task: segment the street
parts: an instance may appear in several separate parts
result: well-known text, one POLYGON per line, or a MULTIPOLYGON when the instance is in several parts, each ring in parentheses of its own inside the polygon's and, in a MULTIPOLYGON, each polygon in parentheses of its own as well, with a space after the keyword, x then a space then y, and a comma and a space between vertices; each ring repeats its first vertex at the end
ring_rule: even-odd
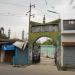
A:
MULTIPOLYGON (((45 62, 43 63, 41 62, 40 64, 36 64, 28 66, 17 66, 17 67, 10 65, 4 64, 0 64, 0 75, 75 75, 75 71, 70 71, 72 70, 68 71, 70 70, 66 71, 58 71, 56 65, 55 67, 54 63, 52 64, 51 62, 50 64, 46 62, 45 64, 45 62)), ((51 61, 53 60, 52 58, 51 61)))

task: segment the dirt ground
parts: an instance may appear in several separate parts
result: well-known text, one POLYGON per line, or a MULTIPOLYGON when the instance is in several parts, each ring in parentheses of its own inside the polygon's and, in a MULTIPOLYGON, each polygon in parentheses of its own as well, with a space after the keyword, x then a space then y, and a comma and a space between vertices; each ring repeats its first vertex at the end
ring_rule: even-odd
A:
POLYGON ((55 61, 52 59, 50 61, 47 60, 43 62, 42 60, 40 64, 30 65, 30 66, 24 65, 24 66, 13 66, 14 65, 0 64, 0 75, 75 75, 75 71, 74 70, 71 71, 71 70, 70 71, 58 71, 56 66, 54 65, 53 61, 55 61), (50 61, 51 61, 51 62, 50 61), (48 63, 47 63, 48 62, 48 63), (50 62, 50 63, 49 63, 50 62))

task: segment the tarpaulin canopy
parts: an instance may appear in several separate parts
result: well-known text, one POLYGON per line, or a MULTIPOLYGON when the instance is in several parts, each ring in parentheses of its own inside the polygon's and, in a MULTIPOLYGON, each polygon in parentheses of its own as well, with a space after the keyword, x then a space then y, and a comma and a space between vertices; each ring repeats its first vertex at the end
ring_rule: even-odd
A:
POLYGON ((6 51, 11 50, 16 50, 14 45, 10 45, 6 44, 8 45, 3 45, 2 48, 2 50, 6 51))

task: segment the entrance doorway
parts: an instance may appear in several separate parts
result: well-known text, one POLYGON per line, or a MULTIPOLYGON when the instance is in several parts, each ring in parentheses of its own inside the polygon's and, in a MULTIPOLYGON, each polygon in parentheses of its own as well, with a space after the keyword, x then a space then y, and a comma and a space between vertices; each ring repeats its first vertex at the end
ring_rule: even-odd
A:
POLYGON ((13 56, 15 53, 15 51, 11 50, 13 51, 5 51, 5 55, 4 62, 7 63, 12 64, 13 60, 13 56))
POLYGON ((33 63, 47 64, 54 64, 54 60, 55 48, 53 39, 46 37, 42 37, 38 39, 34 42, 33 46, 32 55, 32 59, 33 63))

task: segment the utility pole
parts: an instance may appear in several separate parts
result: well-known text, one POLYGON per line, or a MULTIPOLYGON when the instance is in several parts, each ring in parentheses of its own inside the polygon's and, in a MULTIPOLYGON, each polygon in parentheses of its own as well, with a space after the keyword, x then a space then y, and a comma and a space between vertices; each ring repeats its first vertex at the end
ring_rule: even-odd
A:
MULTIPOLYGON (((29 11, 27 13, 29 13, 29 32, 31 32, 31 26, 30 22, 31 20, 31 16, 33 16, 33 17, 35 16, 31 14, 31 8, 34 7, 35 9, 35 4, 33 5, 32 6, 30 2, 29 11)), ((26 14, 26 15, 27 15, 28 14, 26 14)))
MULTIPOLYGON (((31 30, 31 26, 30 22, 31 20, 31 16, 33 16, 33 17, 35 16, 31 14, 32 7, 36 8, 35 7, 35 4, 33 5, 32 6, 30 2, 29 11, 27 13, 29 13, 29 33, 32 31, 31 30)), ((30 43, 28 47, 29 47, 29 63, 31 63, 32 59, 32 46, 30 46, 30 43)), ((29 35, 28 33, 28 43, 29 41, 30 37, 29 39, 30 33, 29 35)), ((26 15, 27 15, 28 14, 26 14, 26 15)))
POLYGON ((30 23, 31 17, 31 2, 30 4, 29 15, 29 32, 31 32, 31 27, 30 23))

